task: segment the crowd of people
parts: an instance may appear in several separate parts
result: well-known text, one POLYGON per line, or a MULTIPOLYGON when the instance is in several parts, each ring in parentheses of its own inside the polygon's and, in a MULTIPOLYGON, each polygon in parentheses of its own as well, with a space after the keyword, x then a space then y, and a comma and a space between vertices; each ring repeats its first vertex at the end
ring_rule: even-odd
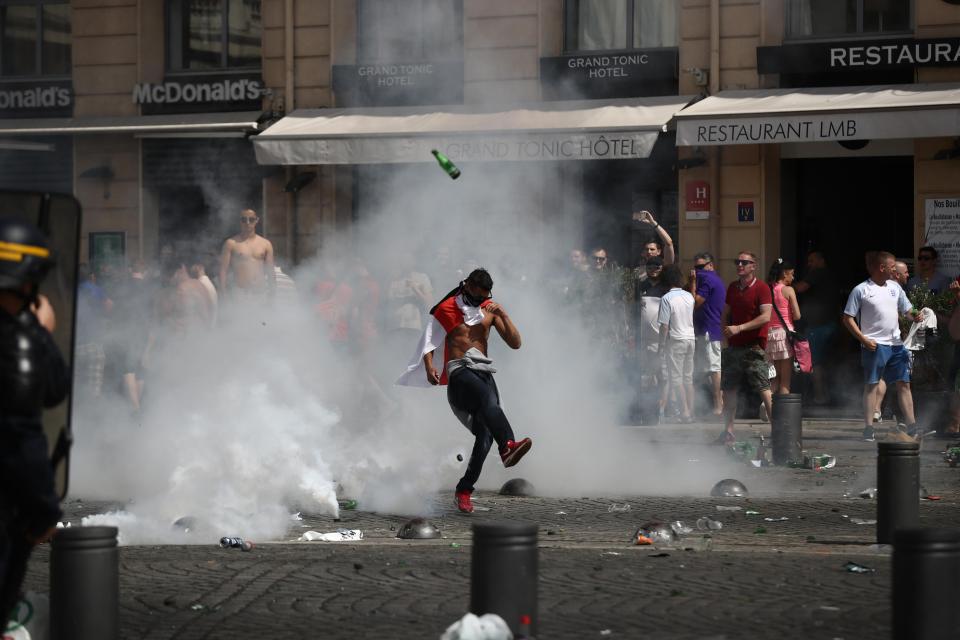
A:
MULTIPOLYGON (((842 325, 860 345, 864 380, 864 439, 873 438, 873 424, 882 417, 888 383, 899 409, 896 414, 906 433, 917 435, 910 388, 912 353, 902 345, 911 322, 923 319, 905 292, 922 291, 929 295, 956 290, 959 285, 937 269, 937 249, 921 247, 912 277, 907 262, 882 251, 866 254, 867 280, 851 289, 847 302, 821 251, 809 251, 802 278, 792 264, 778 257, 764 273, 755 253, 745 250, 735 257, 736 281, 724 283, 710 251, 694 254, 692 268, 684 274, 677 265, 673 239, 650 211, 639 211, 632 219, 650 234, 635 268, 616 266, 603 246, 571 250, 568 267, 554 273, 548 287, 576 308, 583 325, 611 358, 611 371, 637 391, 630 417, 643 422, 692 422, 701 418, 724 423, 719 442, 733 442, 738 398, 755 403, 738 414, 770 419, 773 395, 795 393, 796 339, 807 339, 813 368, 803 387, 807 404, 831 403, 825 363, 842 325), (879 305, 889 297, 895 307, 879 305)), ((314 279, 299 286, 275 264, 272 243, 255 232, 259 217, 248 209, 240 214, 240 232, 224 242, 216 265, 212 257, 184 257, 165 247, 154 269, 138 260, 125 273, 104 262, 95 270, 83 269, 78 299, 79 324, 76 355, 77 391, 81 396, 99 397, 113 389, 136 411, 140 409, 147 371, 165 342, 196 328, 216 328, 224 300, 297 305, 312 311, 334 348, 359 362, 363 371, 376 372, 373 356, 404 363, 428 322, 427 312, 447 287, 457 285, 474 265, 458 270, 445 246, 428 256, 398 252, 387 271, 373 275, 361 258, 331 250, 324 255, 314 279)), ((365 374, 380 399, 388 403, 390 377, 396 366, 384 375, 365 374)))
MULTIPOLYGON (((639 390, 635 417, 644 422, 693 422, 697 417, 722 421, 724 427, 717 442, 733 443, 738 397, 759 400, 755 416, 769 421, 774 395, 795 392, 795 373, 801 369, 794 346, 809 347, 810 366, 805 403, 827 405, 833 400, 828 390, 827 365, 838 341, 838 329, 843 326, 859 345, 863 375, 863 438, 871 442, 875 438, 874 423, 882 418, 888 384, 895 392, 895 418, 903 437, 915 438, 923 435, 916 423, 910 384, 916 346, 903 344, 913 324, 924 322, 923 301, 942 294, 952 299, 960 290, 956 280, 938 270, 938 253, 934 247, 924 246, 918 252, 916 273, 910 277, 908 263, 884 251, 871 251, 864 256, 868 279, 853 287, 844 303, 845 292, 828 267, 823 252, 810 250, 801 279, 794 265, 778 257, 763 277, 756 253, 742 250, 734 260, 737 278, 732 283, 723 283, 711 252, 695 253, 692 268, 685 275, 676 264, 672 239, 649 211, 635 213, 633 219, 653 229, 657 236, 644 245, 641 266, 630 269, 613 264, 605 247, 597 246, 592 251, 572 250, 567 275, 561 284, 563 294, 583 308, 583 317, 610 351, 621 356, 621 370, 638 372, 633 378, 639 390)), ((953 431, 960 421, 960 403, 954 402, 953 431)), ((953 381, 959 368, 956 359, 949 380, 953 381)), ((945 324, 951 316, 941 315, 940 321, 945 324)), ((960 318, 955 332, 960 339, 960 318)))
POLYGON ((219 326, 221 305, 228 300, 256 303, 270 299, 281 300, 295 294, 295 285, 274 262, 272 243, 255 232, 259 218, 253 210, 244 210, 239 219, 240 231, 223 242, 220 256, 178 250, 172 245, 163 245, 156 264, 149 266, 141 259, 124 268, 109 259, 93 265, 80 265, 77 301, 77 332, 75 342, 75 395, 81 402, 119 396, 136 412, 140 410, 145 390, 147 374, 170 346, 183 336, 199 331, 210 331, 219 326))
POLYGON ((110 260, 80 267, 77 306, 78 317, 75 358, 76 397, 90 406, 103 406, 118 399, 138 413, 158 360, 172 355, 183 337, 223 328, 251 309, 298 310, 314 317, 318 335, 323 335, 334 351, 353 363, 366 379, 363 388, 377 394, 377 404, 389 403, 387 388, 416 345, 426 321, 426 312, 436 301, 437 296, 466 277, 451 261, 449 248, 440 247, 426 261, 430 265, 421 272, 413 253, 397 251, 380 266, 383 272, 373 275, 361 257, 335 247, 323 253, 316 264, 298 273, 297 282, 276 263, 272 242, 256 232, 260 217, 253 210, 242 210, 238 220, 239 232, 224 241, 218 255, 193 242, 162 245, 155 264, 137 260, 125 268, 110 260), (373 357, 394 363, 392 368, 374 366, 373 357))

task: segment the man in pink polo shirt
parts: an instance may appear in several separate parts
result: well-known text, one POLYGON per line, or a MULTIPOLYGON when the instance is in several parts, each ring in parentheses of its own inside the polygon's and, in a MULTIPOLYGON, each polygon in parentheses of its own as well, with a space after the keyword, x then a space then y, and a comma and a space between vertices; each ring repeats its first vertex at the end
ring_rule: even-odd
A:
POLYGON ((720 444, 732 444, 735 440, 734 427, 739 388, 747 387, 760 395, 769 416, 772 409, 772 398, 769 380, 769 367, 765 357, 767 325, 771 317, 772 303, 770 288, 756 277, 757 255, 747 251, 741 251, 735 261, 738 278, 728 286, 722 320, 723 332, 728 344, 721 355, 721 386, 723 393, 725 429, 716 441, 720 444))

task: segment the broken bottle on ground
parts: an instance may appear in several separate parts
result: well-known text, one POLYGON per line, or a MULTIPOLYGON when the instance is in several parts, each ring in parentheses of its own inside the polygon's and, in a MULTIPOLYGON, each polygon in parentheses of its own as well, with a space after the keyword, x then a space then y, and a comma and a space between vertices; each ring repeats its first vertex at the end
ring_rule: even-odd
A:
POLYGON ((722 522, 706 517, 701 517, 696 522, 697 529, 703 531, 710 531, 721 530, 723 526, 722 522))
POLYGON ((670 544, 677 540, 677 534, 671 525, 660 522, 653 521, 644 524, 639 527, 634 535, 634 543, 638 545, 665 544, 670 544))

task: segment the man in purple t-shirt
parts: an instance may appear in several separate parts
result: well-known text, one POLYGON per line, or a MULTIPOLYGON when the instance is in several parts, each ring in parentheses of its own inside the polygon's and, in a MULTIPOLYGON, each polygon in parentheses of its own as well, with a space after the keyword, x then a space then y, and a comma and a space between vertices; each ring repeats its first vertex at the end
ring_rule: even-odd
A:
POLYGON ((694 325, 696 340, 696 357, 699 372, 706 374, 710 382, 713 400, 712 415, 716 418, 722 417, 723 411, 723 404, 721 388, 721 359, 723 335, 721 325, 721 317, 725 304, 726 286, 715 270, 714 258, 709 252, 702 252, 694 256, 694 269, 690 270, 689 291, 695 297, 694 325))

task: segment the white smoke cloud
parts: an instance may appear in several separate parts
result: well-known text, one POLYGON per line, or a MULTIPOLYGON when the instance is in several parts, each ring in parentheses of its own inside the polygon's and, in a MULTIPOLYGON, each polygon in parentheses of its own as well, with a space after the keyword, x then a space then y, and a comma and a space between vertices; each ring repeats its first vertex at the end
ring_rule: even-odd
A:
POLYGON ((462 178, 453 182, 435 165, 362 168, 356 223, 349 234, 325 237, 323 253, 294 271, 301 303, 268 310, 265 306, 220 308, 221 325, 212 333, 167 342, 147 379, 143 413, 132 419, 119 394, 105 404, 79 401, 75 413, 77 441, 73 467, 73 495, 126 502, 123 512, 97 516, 87 521, 117 523, 125 543, 207 543, 222 535, 239 535, 257 540, 283 538, 292 512, 337 515, 336 490, 359 500, 361 509, 402 514, 428 514, 437 491, 450 494, 465 466, 474 438, 451 415, 443 389, 393 388, 416 344, 414 337, 402 354, 387 346, 392 336, 382 332, 366 351, 330 345, 325 322, 316 314, 313 285, 330 274, 354 273, 361 262, 380 284, 380 319, 397 263, 407 253, 431 276, 434 301, 457 284, 459 275, 481 264, 494 276, 494 298, 507 309, 523 336, 522 350, 510 351, 495 334, 489 338, 504 408, 518 438, 532 436, 534 448, 519 466, 505 472, 494 450, 478 487, 492 490, 511 477, 526 477, 546 496, 703 493, 727 471, 708 465, 688 465, 683 449, 659 447, 621 425, 634 392, 625 381, 618 351, 601 348, 576 305, 557 290, 558 266, 582 240, 576 224, 556 224, 543 209, 543 193, 560 188, 560 164, 464 164, 462 178), (434 257, 441 246, 449 249, 452 264, 441 268, 434 257), (189 534, 170 524, 183 517, 191 517, 189 534))

